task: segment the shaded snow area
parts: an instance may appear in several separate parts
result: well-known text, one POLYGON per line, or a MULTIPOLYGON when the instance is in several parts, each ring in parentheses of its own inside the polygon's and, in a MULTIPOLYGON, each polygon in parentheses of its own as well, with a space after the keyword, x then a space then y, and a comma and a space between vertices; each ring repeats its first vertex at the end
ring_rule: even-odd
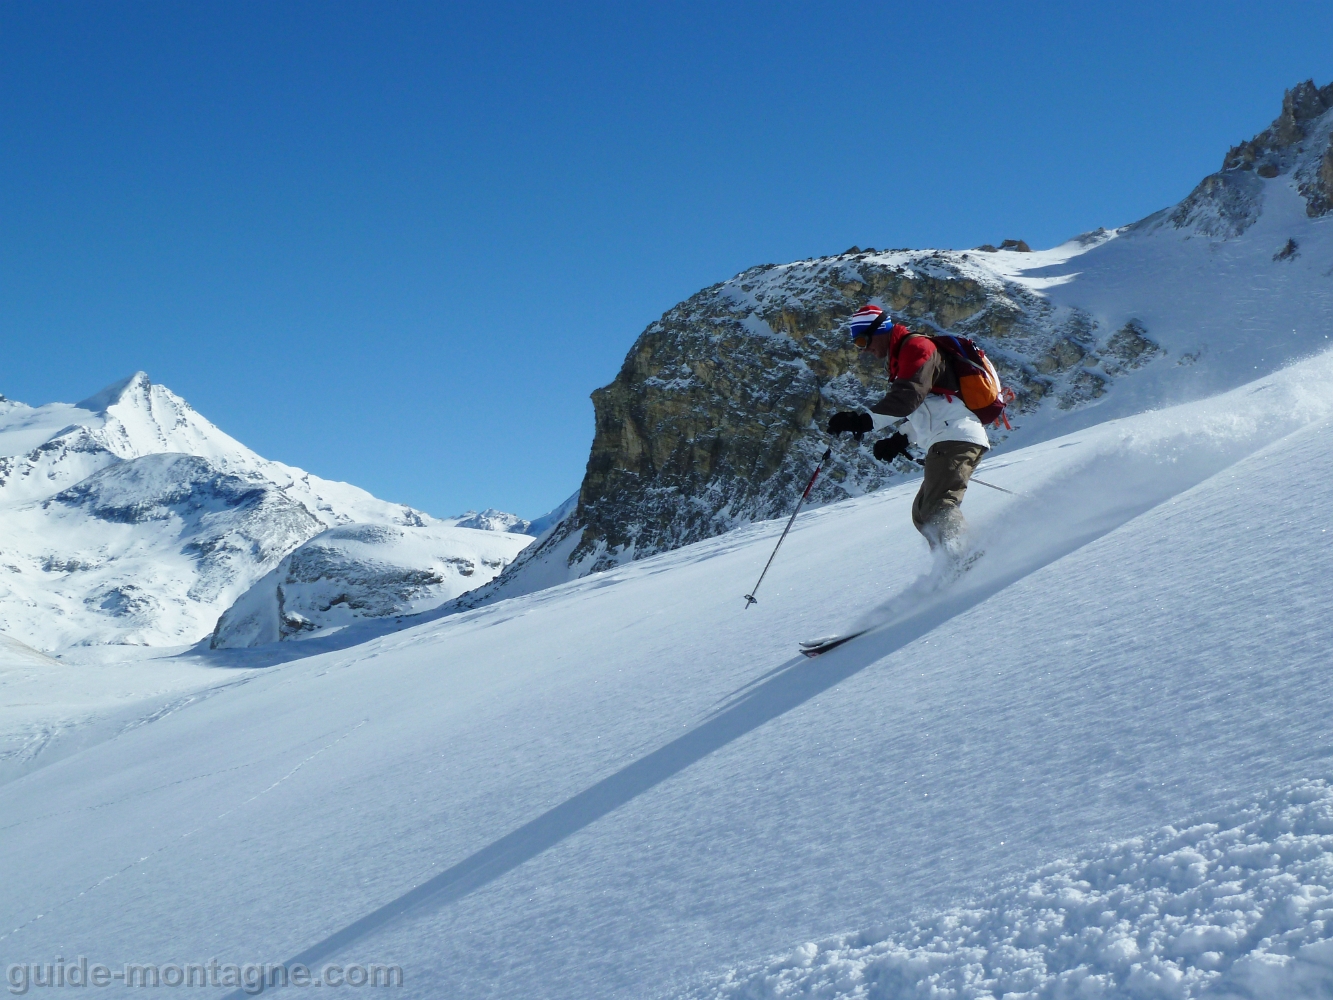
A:
MULTIPOLYGON (((212 632, 220 614, 302 542, 331 528, 354 523, 398 529, 452 526, 405 506, 385 502, 354 486, 326 480, 260 457, 212 425, 175 394, 139 373, 80 403, 33 407, 0 398, 0 632, 47 652, 79 645, 114 644, 165 646, 196 642, 212 632)), ((431 560, 473 561, 478 584, 495 575, 485 561, 518 552, 521 542, 464 546, 450 554, 438 536, 429 544, 431 560)), ((445 585, 439 593, 452 597, 460 588, 445 585)), ((510 516, 488 510, 492 523, 510 516)))
MULTIPOLYGON (((299 545, 220 617, 211 644, 215 648, 252 646, 338 629, 365 619, 411 615, 434 609, 449 600, 494 578, 533 539, 508 527, 484 527, 432 525, 402 527, 371 524, 354 524, 333 528, 299 545)), ((498 524, 511 524, 506 515, 498 524)))
POLYGON ((800 947, 760 967, 730 973, 698 995, 719 998, 840 997, 986 998, 993 997, 1192 997, 1268 997, 1333 996, 1333 788, 1318 780, 1299 782, 1258 803, 1204 817, 1075 860, 1050 863, 984 899, 936 913, 893 932, 862 932, 800 947))
MULTIPOLYGON (((750 610, 743 604, 784 525, 768 521, 610 571, 260 670, 265 650, 195 650, 171 660, 199 681, 121 707, 117 722, 81 730, 60 755, 34 750, 21 775, 0 785, 0 857, 13 860, 0 883, 0 948, 7 962, 206 963, 399 964, 404 998, 876 997, 1328 997, 1333 687, 1328 682, 1333 474, 1333 355, 1325 354, 1210 399, 1111 421, 988 458, 979 475, 1018 496, 972 486, 964 505, 980 557, 964 576, 947 583, 909 523, 914 481, 800 515, 750 610), (795 654, 798 640, 872 622, 871 632, 813 661, 795 654)), ((139 995, 115 982, 98 996, 139 995)))

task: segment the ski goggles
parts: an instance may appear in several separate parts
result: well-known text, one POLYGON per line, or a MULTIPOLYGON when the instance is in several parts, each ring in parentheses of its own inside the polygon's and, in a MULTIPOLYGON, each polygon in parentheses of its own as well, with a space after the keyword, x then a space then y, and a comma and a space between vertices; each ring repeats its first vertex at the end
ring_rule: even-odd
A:
POLYGON ((887 318, 888 313, 881 313, 874 321, 861 331, 854 334, 852 339, 855 346, 861 350, 867 349, 873 336, 881 329, 887 318))

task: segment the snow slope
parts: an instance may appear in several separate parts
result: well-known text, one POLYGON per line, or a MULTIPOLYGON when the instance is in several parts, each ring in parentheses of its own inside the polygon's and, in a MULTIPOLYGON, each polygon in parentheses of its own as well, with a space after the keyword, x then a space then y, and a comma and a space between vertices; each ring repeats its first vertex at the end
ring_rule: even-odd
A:
MULTIPOLYGON (((449 529, 455 521, 438 521, 408 507, 384 502, 349 484, 328 481, 257 455, 207 421, 182 399, 141 372, 79 403, 33 407, 0 398, 0 605, 0 631, 48 652, 79 644, 171 645, 195 642, 212 631, 221 613, 302 542, 326 530, 355 523, 397 529, 449 529)), ((523 540, 498 543, 464 531, 454 536, 455 550, 445 553, 436 535, 417 560, 424 566, 449 556, 474 565, 473 586, 498 573, 493 560, 516 553, 523 540)))
POLYGON ((1020 878, 986 899, 935 913, 896 932, 858 932, 820 944, 809 942, 754 970, 728 973, 700 994, 715 997, 879 995, 884 996, 1190 996, 1211 990, 1213 996, 1333 996, 1333 938, 1326 936, 1325 924, 1333 918, 1333 788, 1324 780, 1300 781, 1249 807, 1219 810, 1179 829, 1171 826, 1073 861, 1058 861, 1020 878))
POLYGON ((751 610, 743 603, 783 524, 766 522, 609 572, 442 619, 367 643, 237 677, 235 653, 191 654, 190 664, 219 671, 212 695, 145 720, 0 786, 0 947, 10 963, 38 963, 79 954, 103 963, 399 963, 409 997, 962 996, 1326 996, 1333 873, 1329 794, 1333 692, 1327 682, 1333 493, 1333 355, 1325 354, 1217 397, 1101 424, 991 458, 981 476, 1024 495, 972 488, 965 507, 985 556, 953 587, 929 591, 930 559, 908 521, 914 482, 801 515, 751 610), (878 630, 814 661, 794 655, 796 640, 861 621, 878 621, 878 630))
MULTIPOLYGON (((1309 218, 1293 177, 1283 175, 1267 180, 1255 176, 1255 221, 1243 232, 1224 240, 1169 224, 1170 209, 1083 246, 1077 239, 1050 251, 1022 254, 1008 252, 986 255, 989 270, 1038 292, 1056 309, 1081 309, 1106 329, 1118 329, 1136 319, 1165 352, 1165 363, 1154 363, 1112 385, 1104 398, 1073 414, 1049 410, 1027 423, 1044 435, 1158 405, 1168 404, 1227 390, 1327 346, 1333 326, 1333 216, 1309 218), (1289 239, 1299 248, 1293 257, 1279 257, 1289 239)), ((1325 127, 1333 127, 1332 113, 1328 114, 1325 127)))

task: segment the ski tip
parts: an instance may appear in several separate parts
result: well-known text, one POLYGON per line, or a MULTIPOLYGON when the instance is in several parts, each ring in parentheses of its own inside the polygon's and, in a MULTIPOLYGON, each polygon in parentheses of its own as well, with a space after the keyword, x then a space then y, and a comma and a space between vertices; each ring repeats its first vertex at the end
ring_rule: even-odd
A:
POLYGON ((799 645, 805 649, 818 647, 836 640, 841 636, 834 635, 830 635, 808 640, 801 641, 799 645))
POLYGON ((808 657, 815 657, 836 648, 853 639, 864 634, 866 630, 861 630, 847 635, 827 637, 819 640, 812 640, 807 643, 803 641, 800 645, 800 652, 808 657))

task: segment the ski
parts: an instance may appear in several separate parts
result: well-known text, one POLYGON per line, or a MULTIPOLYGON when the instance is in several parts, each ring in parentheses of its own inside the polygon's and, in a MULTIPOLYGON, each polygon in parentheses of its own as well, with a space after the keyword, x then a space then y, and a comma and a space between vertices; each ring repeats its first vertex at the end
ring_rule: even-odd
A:
POLYGON ((831 650, 865 633, 869 629, 838 636, 831 636, 805 641, 800 642, 800 652, 806 656, 813 658, 831 650))
POLYGON ((799 642, 800 652, 808 657, 816 657, 868 632, 891 622, 896 616, 910 611, 916 606, 953 584, 970 570, 984 554, 984 550, 972 550, 936 566, 932 573, 919 579, 916 584, 901 596, 895 606, 891 607, 883 620, 874 625, 846 634, 828 636, 799 642))

